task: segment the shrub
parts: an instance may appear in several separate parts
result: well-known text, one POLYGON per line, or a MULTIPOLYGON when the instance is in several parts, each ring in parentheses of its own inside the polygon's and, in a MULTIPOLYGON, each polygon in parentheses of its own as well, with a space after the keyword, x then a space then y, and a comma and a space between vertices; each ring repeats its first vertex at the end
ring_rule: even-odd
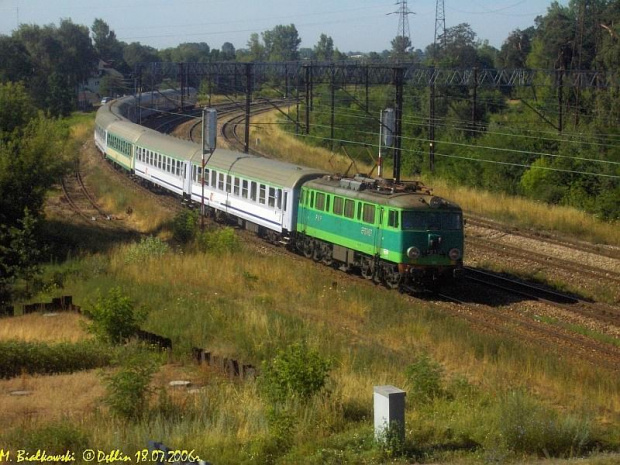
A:
POLYGON ((261 381, 265 394, 273 401, 278 401, 289 397, 304 400, 308 400, 324 388, 329 374, 331 364, 330 360, 324 358, 316 351, 309 348, 304 344, 298 342, 279 352, 277 356, 268 363, 263 362, 263 373, 261 377, 261 381))
POLYGON ((129 247, 126 253, 125 263, 141 263, 153 258, 158 258, 164 255, 170 251, 170 248, 167 243, 163 242, 161 239, 150 236, 142 239, 140 242, 129 247))
POLYGON ((234 252, 240 249, 240 242, 233 229, 228 227, 224 228, 201 232, 197 237, 196 243, 199 250, 204 252, 208 251, 218 254, 229 252, 234 252))
POLYGON ((405 372, 411 386, 410 396, 419 401, 427 401, 439 396, 443 393, 442 384, 443 371, 440 365, 429 357, 427 354, 422 354, 412 365, 408 366, 405 372))
POLYGON ((190 242, 195 237, 199 216, 199 211, 183 210, 174 218, 172 226, 173 234, 174 239, 183 244, 190 242))
POLYGON ((106 385, 106 393, 104 401, 114 415, 126 420, 138 420, 147 412, 151 391, 150 384, 152 376, 157 369, 157 363, 151 354, 141 351, 133 351, 122 359, 120 368, 112 374, 102 374, 106 385))
POLYGON ((147 312, 143 309, 135 309, 133 303, 129 297, 122 295, 120 288, 112 288, 106 297, 99 297, 93 309, 86 311, 86 314, 92 318, 92 323, 88 328, 89 331, 102 341, 107 343, 118 344, 125 342, 137 331, 146 318, 147 312))
POLYGON ((22 373, 35 374, 50 374, 72 372, 96 368, 109 365, 111 361, 111 357, 106 349, 89 341, 74 343, 49 344, 38 342, 10 341, 1 341, 0 346, 0 378, 9 378, 17 376, 22 373))

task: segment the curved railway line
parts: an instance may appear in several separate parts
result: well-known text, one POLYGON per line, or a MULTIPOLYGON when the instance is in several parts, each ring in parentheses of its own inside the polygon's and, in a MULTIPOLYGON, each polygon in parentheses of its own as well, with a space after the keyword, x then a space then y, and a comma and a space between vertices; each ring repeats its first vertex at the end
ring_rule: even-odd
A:
MULTIPOLYGON (((537 318, 517 308, 527 301, 540 313, 551 312, 557 309, 608 325, 611 335, 620 333, 620 310, 616 307, 587 301, 571 295, 560 293, 535 285, 473 268, 467 268, 467 284, 459 295, 441 294, 428 296, 406 295, 405 298, 426 301, 459 318, 464 318, 480 329, 519 339, 526 338, 530 342, 564 354, 571 354, 614 371, 620 370, 620 347, 572 331, 565 325, 555 325, 548 322, 553 318, 537 318)), ((535 256, 517 247, 471 237, 467 240, 477 247, 488 249, 493 252, 521 258, 546 266, 562 268, 573 273, 585 273, 595 279, 606 279, 616 283, 620 282, 620 273, 549 256, 535 256)), ((577 247, 586 252, 612 258, 620 258, 620 253, 612 249, 610 255, 604 247, 540 236, 533 233, 507 228, 493 221, 468 215, 468 224, 524 236, 537 241, 545 241, 563 247, 577 247)), ((244 126, 244 109, 238 104, 223 104, 218 107, 219 116, 226 115, 226 120, 220 125, 220 135, 233 144, 243 144, 237 134, 237 129, 244 126)), ((106 169, 118 176, 124 185, 140 189, 155 200, 178 212, 183 208, 177 197, 158 194, 124 176, 109 163, 103 163, 106 169)), ((286 255, 290 259, 303 259, 242 230, 243 237, 263 252, 286 255)), ((162 118, 158 122, 151 121, 159 130, 172 131, 172 126, 184 123, 195 116, 191 115, 162 118)), ((185 127, 185 138, 196 139, 200 121, 185 127)), ((257 102, 251 106, 253 114, 273 109, 272 103, 257 102)), ((360 279, 334 270, 339 279, 354 279, 359 283, 360 279)))

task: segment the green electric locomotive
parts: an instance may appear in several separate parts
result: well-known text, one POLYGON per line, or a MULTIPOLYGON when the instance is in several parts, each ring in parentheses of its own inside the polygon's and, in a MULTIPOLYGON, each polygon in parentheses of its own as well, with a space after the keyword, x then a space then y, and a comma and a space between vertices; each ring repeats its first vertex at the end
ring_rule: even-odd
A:
POLYGON ((463 217, 461 208, 445 199, 435 196, 419 182, 407 182, 397 183, 387 180, 362 177, 343 178, 332 175, 305 182, 301 192, 297 220, 297 232, 296 243, 298 250, 306 256, 346 270, 358 269, 365 278, 381 282, 391 288, 424 288, 435 287, 458 276, 462 271, 464 243, 463 217))

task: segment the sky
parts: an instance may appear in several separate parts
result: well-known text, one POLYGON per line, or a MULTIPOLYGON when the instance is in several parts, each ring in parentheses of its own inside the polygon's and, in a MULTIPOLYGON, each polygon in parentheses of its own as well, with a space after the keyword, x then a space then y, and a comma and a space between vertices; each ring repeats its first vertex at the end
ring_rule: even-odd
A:
MULTIPOLYGON (((332 37, 335 45, 341 52, 357 51, 366 52, 391 49, 391 40, 397 35, 399 19, 399 0, 146 0, 0 0, 0 34, 10 35, 20 23, 44 25, 59 23, 60 19, 68 18, 77 24, 92 26, 95 17, 103 19, 123 42, 137 42, 160 49, 175 46, 184 42, 207 42, 211 48, 220 48, 224 42, 230 42, 237 48, 245 48, 252 32, 260 33, 281 24, 295 24, 302 40, 301 47, 313 48, 322 33, 332 37)), ((545 14, 552 0, 444 0, 446 27, 468 22, 481 41, 488 40, 491 45, 499 48, 512 30, 533 26, 535 17, 545 14)), ((408 20, 413 47, 423 49, 433 41, 434 35, 436 0, 408 0, 408 20)), ((568 0, 558 2, 565 5, 568 0)))

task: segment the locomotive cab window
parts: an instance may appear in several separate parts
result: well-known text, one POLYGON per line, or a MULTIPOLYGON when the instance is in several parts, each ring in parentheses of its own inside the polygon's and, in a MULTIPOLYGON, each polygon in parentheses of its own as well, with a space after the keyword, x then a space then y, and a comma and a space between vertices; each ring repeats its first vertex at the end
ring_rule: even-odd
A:
POLYGON ((389 210, 388 217, 388 226, 395 228, 399 228, 399 212, 394 210, 389 210))

